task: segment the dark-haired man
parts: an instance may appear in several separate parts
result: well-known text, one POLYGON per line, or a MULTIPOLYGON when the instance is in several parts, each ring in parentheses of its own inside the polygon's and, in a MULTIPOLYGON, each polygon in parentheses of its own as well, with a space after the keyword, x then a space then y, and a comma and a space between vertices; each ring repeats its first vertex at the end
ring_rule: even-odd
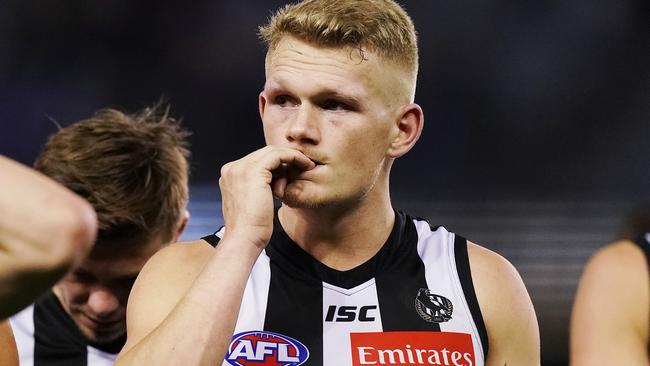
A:
POLYGON ((185 208, 188 198, 188 152, 185 141, 187 134, 167 113, 154 108, 130 115, 111 109, 101 110, 88 119, 72 124, 51 136, 35 162, 35 169, 86 199, 96 211, 99 229, 95 245, 87 258, 35 303, 10 318, 22 364, 38 366, 51 365, 112 365, 126 338, 126 304, 132 285, 145 262, 164 245, 176 241, 189 218, 185 208))

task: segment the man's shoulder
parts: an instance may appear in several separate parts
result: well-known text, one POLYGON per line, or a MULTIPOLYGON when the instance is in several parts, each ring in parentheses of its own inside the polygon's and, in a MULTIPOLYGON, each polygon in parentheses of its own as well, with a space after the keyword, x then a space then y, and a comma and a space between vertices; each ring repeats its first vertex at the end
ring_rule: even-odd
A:
POLYGON ((473 281, 477 297, 487 330, 492 358, 496 360, 511 360, 507 363, 520 364, 525 361, 527 365, 534 360, 539 365, 539 332, 536 316, 532 303, 522 279, 514 266, 504 257, 484 247, 468 241, 468 253, 473 281), (513 347, 518 350, 512 352, 513 347))
POLYGON ((162 271, 168 274, 177 272, 175 271, 169 271, 170 266, 173 268, 196 268, 197 265, 205 264, 212 254, 214 249, 212 245, 203 239, 193 241, 181 242, 169 245, 159 251, 150 258, 141 272, 141 274, 162 271))
POLYGON ((646 262, 643 249, 640 245, 631 241, 621 240, 607 245, 599 249, 589 260, 587 266, 587 270, 598 271, 606 271, 608 276, 619 274, 625 275, 630 272, 630 268, 638 270, 646 266, 646 262))
POLYGON ((509 261, 499 254, 481 245, 472 242, 468 240, 467 243, 468 254, 470 258, 470 262, 473 270, 475 269, 485 275, 485 272, 493 273, 495 275, 502 275, 509 276, 515 274, 516 270, 512 264, 509 261))
POLYGON ((167 314, 183 295, 202 270, 205 265, 212 257, 214 250, 212 246, 203 240, 175 243, 160 250, 152 256, 142 269, 131 291, 127 308, 128 313, 127 317, 137 318, 144 322, 157 314, 167 314))
MULTIPOLYGON (((649 281, 647 262, 643 250, 634 242, 623 240, 606 245, 597 251, 589 260, 585 268, 581 279, 580 286, 585 293, 590 293, 596 296, 606 294, 616 299, 617 306, 637 306, 641 301, 635 301, 642 293, 646 293, 649 281)), ((647 300, 642 309, 647 309, 647 300)))
POLYGON ((498 300, 499 298, 503 299, 506 303, 514 297, 517 298, 523 295, 528 298, 527 292, 520 276, 516 268, 507 259, 495 252, 473 242, 467 241, 467 248, 473 281, 479 300, 483 299, 498 300))

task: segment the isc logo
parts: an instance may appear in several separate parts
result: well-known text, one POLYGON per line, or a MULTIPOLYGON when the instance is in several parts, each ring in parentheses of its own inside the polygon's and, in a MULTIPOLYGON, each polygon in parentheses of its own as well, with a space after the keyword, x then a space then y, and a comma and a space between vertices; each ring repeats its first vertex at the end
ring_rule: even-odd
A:
POLYGON ((375 317, 370 314, 370 311, 377 309, 377 305, 363 306, 360 307, 356 306, 339 306, 337 311, 337 305, 331 305, 328 309, 325 320, 327 322, 352 322, 357 319, 361 322, 367 322, 374 321, 375 317))
POLYGON ((309 358, 309 351, 301 342, 286 336, 276 333, 264 331, 249 331, 234 335, 226 356, 226 361, 232 365, 237 366, 249 366, 253 365, 260 366, 268 365, 279 366, 295 366, 302 365, 309 358))

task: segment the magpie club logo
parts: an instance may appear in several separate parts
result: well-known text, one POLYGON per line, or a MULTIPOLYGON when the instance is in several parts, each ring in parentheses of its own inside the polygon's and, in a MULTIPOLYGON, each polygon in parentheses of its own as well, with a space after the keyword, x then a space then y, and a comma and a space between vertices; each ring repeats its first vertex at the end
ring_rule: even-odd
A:
POLYGON ((452 318, 453 308, 452 302, 448 299, 440 295, 432 294, 428 289, 420 288, 416 296, 415 303, 415 307, 417 312, 425 321, 439 323, 448 321, 452 318))
POLYGON ((309 357, 309 352, 306 346, 294 339, 281 334, 265 331, 248 331, 234 335, 226 356, 226 361, 233 366, 296 366, 304 364, 309 357))

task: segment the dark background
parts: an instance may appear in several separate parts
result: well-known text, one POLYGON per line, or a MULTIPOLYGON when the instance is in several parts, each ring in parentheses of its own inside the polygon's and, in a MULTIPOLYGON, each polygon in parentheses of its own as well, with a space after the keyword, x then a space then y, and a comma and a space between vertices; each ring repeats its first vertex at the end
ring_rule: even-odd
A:
MULTIPOLYGON (((515 2, 509 1, 412 1, 402 1, 418 28, 421 63, 416 101, 424 108, 426 125, 418 146, 394 166, 392 189, 396 204, 444 224, 505 255, 521 270, 540 317, 545 365, 560 365, 566 362, 566 330, 571 301, 580 270, 591 252, 614 238, 616 227, 629 207, 650 197, 650 3, 646 0, 593 1, 581 0, 515 2)), ((164 98, 192 133, 193 187, 209 187, 205 200, 217 199, 216 183, 221 165, 263 145, 256 98, 264 82, 263 63, 264 49, 255 31, 283 1, 171 1, 83 1, 45 0, 41 1, 0 1, 0 153, 30 165, 48 135, 57 130, 53 120, 64 126, 89 116, 97 108, 114 107, 133 112, 164 98)))

